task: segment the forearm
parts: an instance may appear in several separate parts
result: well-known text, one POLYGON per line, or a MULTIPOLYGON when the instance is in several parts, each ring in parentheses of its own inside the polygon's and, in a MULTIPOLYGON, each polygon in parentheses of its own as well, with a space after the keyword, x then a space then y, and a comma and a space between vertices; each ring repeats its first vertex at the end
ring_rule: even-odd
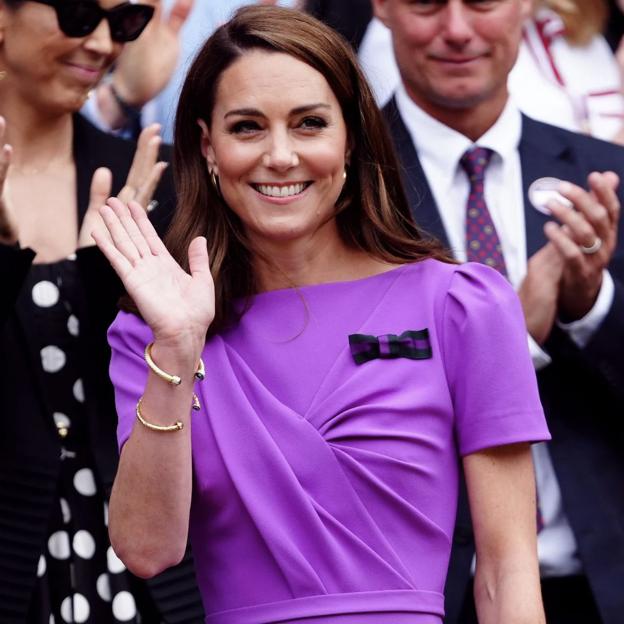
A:
POLYGON ((491 448, 464 457, 464 465, 477 551, 474 595, 480 624, 545 624, 541 598, 536 537, 536 503, 535 480, 530 446, 524 443, 491 448))
POLYGON ((174 372, 183 379, 179 386, 171 385, 150 371, 140 410, 143 418, 153 425, 167 426, 179 421, 183 426, 182 430, 164 432, 152 430, 137 420, 130 437, 124 446, 110 502, 110 535, 112 544, 118 555, 132 572, 142 577, 150 577, 179 562, 184 553, 187 539, 192 488, 191 439, 191 411, 194 377, 199 350, 186 347, 168 346, 155 342, 152 352, 154 359, 163 370, 174 372))
POLYGON ((474 595, 479 624, 499 624, 503 622, 507 624, 545 624, 537 566, 516 564, 512 567, 497 566, 498 569, 489 573, 481 573, 478 565, 475 578, 474 595))

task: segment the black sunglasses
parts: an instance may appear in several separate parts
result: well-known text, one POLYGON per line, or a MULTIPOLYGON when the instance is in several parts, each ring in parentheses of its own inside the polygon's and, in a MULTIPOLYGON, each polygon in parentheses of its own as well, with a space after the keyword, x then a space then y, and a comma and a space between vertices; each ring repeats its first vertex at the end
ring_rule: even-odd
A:
POLYGON ((112 40, 116 42, 127 42, 134 41, 142 32, 154 14, 154 6, 126 2, 108 10, 102 9, 95 0, 30 0, 35 2, 53 7, 56 13, 60 30, 68 37, 84 37, 93 32, 104 18, 108 20, 112 40))

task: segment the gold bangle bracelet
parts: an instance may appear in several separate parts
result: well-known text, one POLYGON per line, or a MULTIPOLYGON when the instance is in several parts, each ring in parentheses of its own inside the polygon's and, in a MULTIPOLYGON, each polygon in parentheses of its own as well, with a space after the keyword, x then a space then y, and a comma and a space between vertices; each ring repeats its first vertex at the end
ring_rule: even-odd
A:
POLYGON ((140 397, 137 403, 135 412, 138 420, 142 425, 151 430, 159 432, 168 432, 179 431, 184 428, 184 423, 180 421, 176 421, 174 424, 165 426, 161 425, 157 425, 149 422, 144 419, 141 413, 140 407, 142 403, 143 397, 140 397))
MULTIPOLYGON (((159 377, 172 385, 181 385, 182 379, 177 375, 171 375, 157 366, 152 357, 151 352, 154 343, 152 342, 145 347, 144 358, 149 368, 159 377)), ((194 375, 197 380, 202 381, 205 377, 205 367, 202 359, 200 358, 198 367, 194 375)))

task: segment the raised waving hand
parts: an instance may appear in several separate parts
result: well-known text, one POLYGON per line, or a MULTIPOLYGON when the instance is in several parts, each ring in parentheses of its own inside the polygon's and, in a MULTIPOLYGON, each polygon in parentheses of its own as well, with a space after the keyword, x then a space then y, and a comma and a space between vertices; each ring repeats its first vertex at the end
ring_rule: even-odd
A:
POLYGON ((137 306, 143 318, 153 331, 156 340, 173 344, 186 339, 203 345, 206 332, 214 317, 214 286, 209 266, 206 241, 204 237, 195 238, 189 246, 188 253, 190 273, 185 272, 169 253, 147 217, 145 210, 137 202, 130 202, 127 206, 117 198, 112 198, 99 210, 107 230, 97 229, 91 234, 98 246, 110 262, 137 306))

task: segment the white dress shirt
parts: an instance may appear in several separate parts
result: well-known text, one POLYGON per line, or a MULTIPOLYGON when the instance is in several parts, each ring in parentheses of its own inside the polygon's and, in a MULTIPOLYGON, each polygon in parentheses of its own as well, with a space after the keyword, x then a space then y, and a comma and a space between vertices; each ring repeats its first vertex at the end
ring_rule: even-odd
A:
MULTIPOLYGON (((397 106, 418 153, 424 171, 441 216, 454 256, 460 260, 466 260, 465 239, 465 212, 469 189, 469 180, 459 161, 464 152, 475 144, 468 138, 436 120, 424 112, 410 98, 401 84, 396 91, 397 106)), ((510 281, 517 289, 524 278, 527 268, 526 243, 521 164, 518 149, 521 136, 522 122, 520 111, 510 99, 498 121, 475 143, 494 152, 486 171, 484 190, 486 201, 501 242, 510 281)), ((582 571, 575 540, 562 506, 561 495, 546 443, 539 443, 532 446, 541 509, 544 525, 538 536, 538 551, 542 576, 564 576, 582 571)), ((613 282, 609 274, 605 272, 601 292, 593 309, 582 319, 568 325, 561 325, 580 346, 584 346, 609 311, 613 298, 613 282)), ((550 363, 549 357, 530 339, 530 349, 536 369, 550 363)))

